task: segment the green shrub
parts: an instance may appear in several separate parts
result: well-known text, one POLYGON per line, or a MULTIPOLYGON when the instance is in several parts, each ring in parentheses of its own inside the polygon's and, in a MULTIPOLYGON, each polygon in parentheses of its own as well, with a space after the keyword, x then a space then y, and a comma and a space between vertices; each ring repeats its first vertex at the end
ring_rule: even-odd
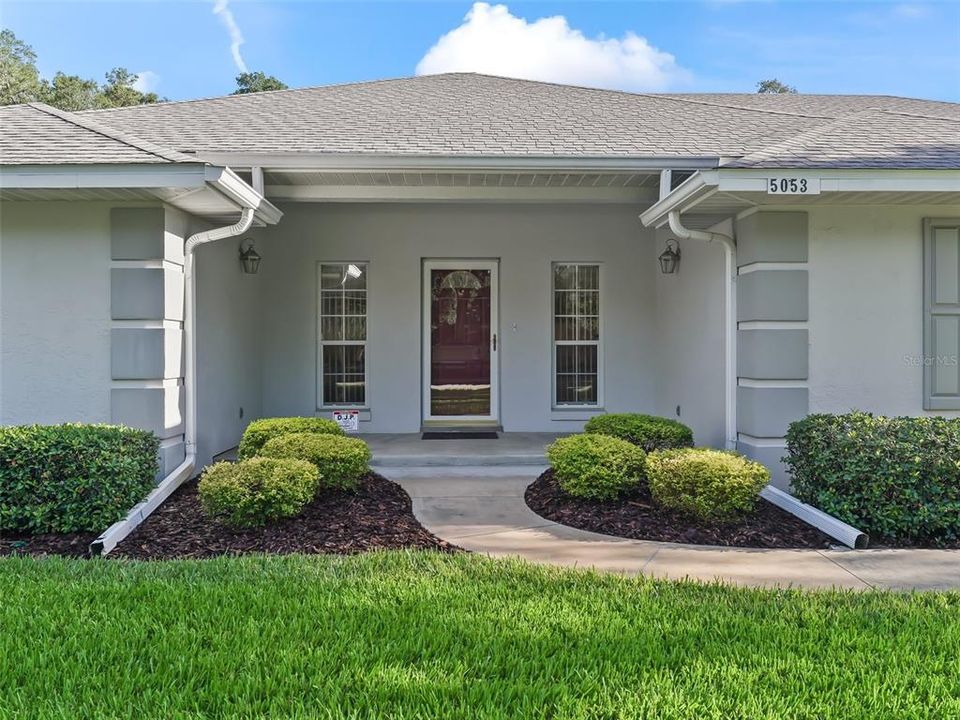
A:
POLYGON ((595 415, 587 421, 584 429, 586 433, 600 434, 618 438, 638 446, 647 452, 661 449, 687 447, 693 446, 693 434, 690 428, 680 422, 666 418, 633 413, 595 415))
POLYGON ((361 478, 368 473, 371 454, 368 445, 363 440, 343 436, 308 433, 299 433, 280 436, 269 440, 260 450, 259 456, 277 458, 293 458, 307 461, 315 465, 320 472, 322 486, 349 489, 355 488, 361 478))
POLYGON ((314 498, 319 487, 320 476, 316 467, 309 462, 287 459, 254 458, 235 463, 220 462, 207 467, 199 481, 199 495, 204 512, 234 527, 250 527, 263 525, 270 521, 296 515, 314 498))
POLYGON ((251 422, 247 427, 239 444, 238 455, 241 460, 256 456, 261 448, 271 439, 287 434, 302 433, 310 433, 340 435, 344 435, 343 431, 335 421, 329 419, 305 417, 279 417, 277 418, 265 418, 251 422))
POLYGON ((770 474, 767 468, 734 452, 702 448, 684 448, 652 452, 647 456, 646 469, 649 487, 653 498, 664 507, 678 510, 702 519, 727 520, 753 509, 761 489, 769 482, 770 474))
POLYGON ((817 414, 793 423, 788 431, 786 464, 793 476, 792 489, 800 499, 886 542, 952 542, 960 539, 960 420, 937 417, 882 417, 860 412, 839 415, 817 414))
POLYGON ((547 448, 547 455, 559 484, 563 490, 573 496, 598 500, 609 500, 636 487, 642 482, 645 454, 642 449, 628 442, 616 438, 595 434, 579 434, 558 439, 547 448))
POLYGON ((158 468, 158 439, 151 433, 119 426, 72 424, 54 426, 42 425, 0 427, 0 531, 35 533, 100 532, 123 517, 130 508, 145 497, 155 485, 158 468))

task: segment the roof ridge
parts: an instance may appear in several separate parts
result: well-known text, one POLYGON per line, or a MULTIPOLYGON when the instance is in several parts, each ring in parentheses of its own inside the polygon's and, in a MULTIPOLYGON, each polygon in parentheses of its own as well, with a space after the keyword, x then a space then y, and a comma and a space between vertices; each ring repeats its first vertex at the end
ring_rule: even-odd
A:
MULTIPOLYGON (((870 106, 835 115, 806 115, 779 110, 769 110, 768 112, 787 115, 798 115, 802 117, 821 117, 835 119, 873 110, 883 112, 927 118, 955 119, 948 116, 938 114, 911 112, 905 110, 875 106, 870 106)), ((960 105, 952 102, 939 100, 932 100, 885 94, 881 95, 859 94, 796 93, 805 97, 822 98, 855 98, 872 100, 883 99, 923 103, 932 103, 952 105, 960 105)), ((682 93, 653 94, 667 99, 682 100, 718 107, 729 107, 747 110, 768 111, 763 108, 749 107, 745 105, 720 103, 707 100, 684 98, 682 93)), ((731 95, 752 97, 756 94, 746 93, 694 93, 691 95, 731 95)))
POLYGON ((163 148, 153 143, 86 118, 79 117, 74 113, 56 108, 45 103, 33 102, 27 104, 34 109, 52 116, 131 147, 171 162, 199 162, 197 158, 175 151, 163 148))
POLYGON ((960 123, 960 117, 952 117, 944 115, 940 115, 922 114, 910 112, 904 110, 900 110, 884 108, 876 108, 876 111, 886 114, 893 115, 899 115, 907 117, 927 119, 934 119, 960 123))
POLYGON ((581 90, 611 95, 619 95, 634 98, 645 98, 731 109, 747 112, 794 117, 832 119, 834 115, 820 115, 731 104, 726 104, 682 97, 682 93, 671 94, 631 91, 613 88, 604 88, 534 79, 512 77, 487 73, 460 71, 453 72, 406 76, 282 89, 243 94, 232 94, 118 108, 105 108, 81 111, 82 115, 120 111, 148 109, 162 106, 181 105, 254 96, 260 97, 274 94, 307 92, 325 89, 415 81, 427 78, 459 76, 471 76, 504 80, 512 82, 581 90))
POLYGON ((821 135, 833 127, 848 122, 852 117, 877 114, 884 111, 871 108, 842 115, 834 118, 829 122, 818 125, 754 151, 735 160, 734 165, 754 162, 766 156, 774 154, 780 150, 785 150, 808 139, 821 135))
MULTIPOLYGON (((366 80, 291 88, 287 88, 239 94, 235 93, 206 97, 177 100, 131 106, 108 108, 99 108, 81 111, 77 114, 86 116, 98 113, 107 113, 120 110, 150 109, 154 107, 180 105, 221 100, 237 99, 285 93, 297 93, 329 88, 340 88, 364 85, 372 85, 411 80, 430 76, 401 76, 403 77, 382 78, 371 80, 366 80)), ((466 74, 477 74, 475 73, 445 73, 441 75, 466 74)))
POLYGON ((822 115, 781 110, 751 107, 740 105, 713 102, 704 100, 685 98, 681 94, 636 93, 642 96, 700 105, 745 111, 804 118, 836 119, 836 115, 822 115))

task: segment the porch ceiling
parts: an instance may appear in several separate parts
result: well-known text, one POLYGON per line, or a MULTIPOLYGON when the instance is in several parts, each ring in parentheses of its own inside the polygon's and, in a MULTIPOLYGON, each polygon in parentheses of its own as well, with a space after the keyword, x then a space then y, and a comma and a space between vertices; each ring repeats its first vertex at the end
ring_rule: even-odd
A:
POLYGON ((265 195, 272 200, 303 201, 475 200, 522 201, 648 202, 656 198, 659 178, 658 172, 479 172, 434 171, 430 170, 372 171, 264 170, 265 195))

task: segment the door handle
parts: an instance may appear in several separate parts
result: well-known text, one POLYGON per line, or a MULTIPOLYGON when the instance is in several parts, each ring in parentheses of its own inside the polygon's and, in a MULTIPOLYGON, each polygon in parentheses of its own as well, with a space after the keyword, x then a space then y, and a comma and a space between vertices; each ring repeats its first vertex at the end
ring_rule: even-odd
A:
POLYGON ((497 335, 495 332, 492 336, 492 350, 495 352, 497 349, 497 335))

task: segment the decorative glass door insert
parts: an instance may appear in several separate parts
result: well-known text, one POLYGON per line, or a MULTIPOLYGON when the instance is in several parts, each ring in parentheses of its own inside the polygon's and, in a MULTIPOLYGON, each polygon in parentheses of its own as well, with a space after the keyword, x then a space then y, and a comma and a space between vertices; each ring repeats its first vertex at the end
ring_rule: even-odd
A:
POLYGON ((468 261, 458 264, 446 262, 428 263, 425 270, 428 325, 425 329, 428 335, 426 376, 429 380, 425 405, 426 419, 459 418, 489 419, 495 415, 494 359, 496 350, 495 315, 496 266, 489 263, 472 263, 468 261))

